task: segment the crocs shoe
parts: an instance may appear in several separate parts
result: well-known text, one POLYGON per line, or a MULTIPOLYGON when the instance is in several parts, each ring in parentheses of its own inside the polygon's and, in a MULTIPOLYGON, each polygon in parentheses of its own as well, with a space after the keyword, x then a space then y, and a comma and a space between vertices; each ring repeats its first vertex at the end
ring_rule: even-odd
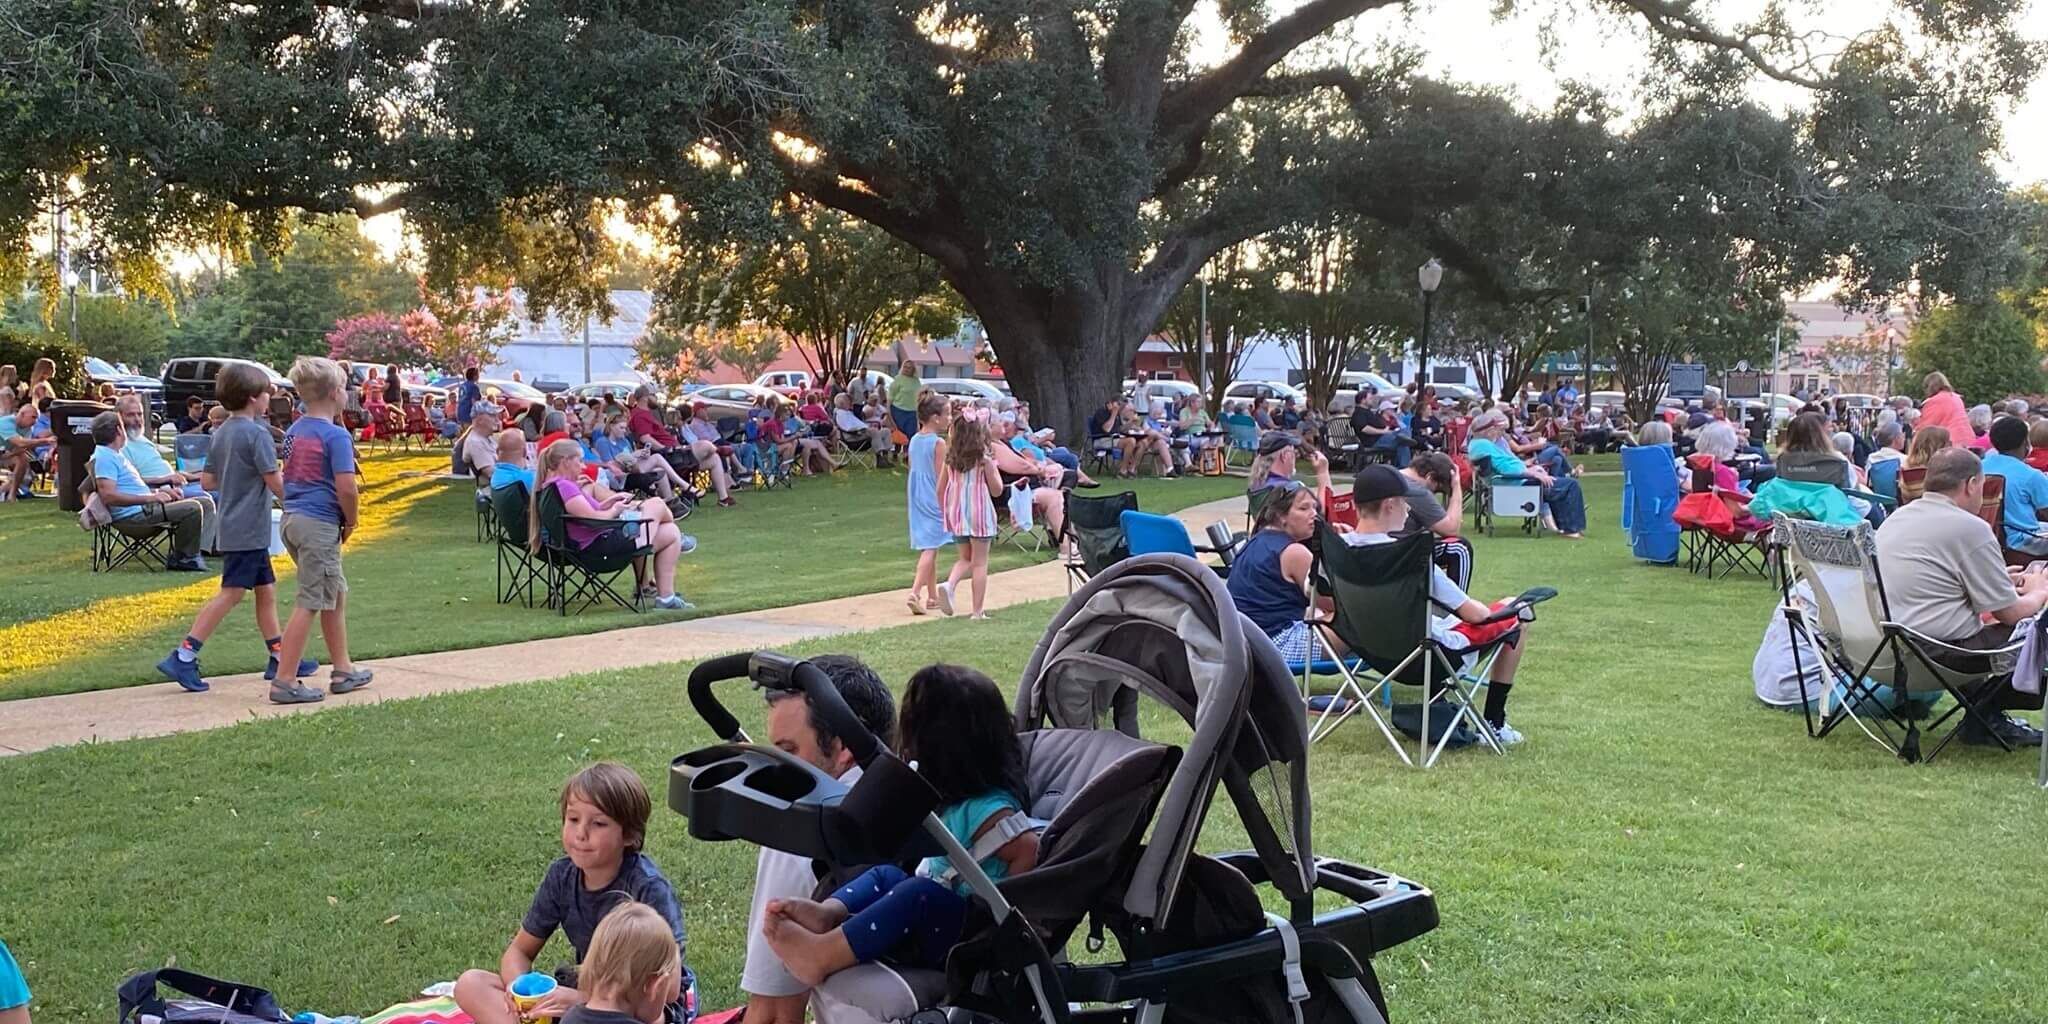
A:
MULTIPOLYGON (((298 664, 297 677, 301 678, 309 676, 315 673, 320 665, 316 659, 301 659, 298 664)), ((276 654, 272 653, 269 657, 264 676, 264 680, 273 682, 278 678, 279 662, 276 654)))
POLYGON ((337 670, 330 673, 329 692, 339 696, 366 687, 372 682, 373 674, 371 670, 359 667, 345 674, 337 670))
POLYGON ((324 700, 324 695, 318 690, 295 682, 288 686, 274 684, 270 687, 269 700, 274 704, 287 705, 317 703, 324 700))
POLYGON ((179 659, 175 650, 156 665, 157 670, 175 682, 183 689, 189 692, 205 692, 210 688, 201 675, 198 660, 187 661, 179 659))
POLYGON ((665 610, 694 610, 695 606, 684 599, 678 594, 673 594, 667 597, 657 598, 654 602, 654 607, 665 610))

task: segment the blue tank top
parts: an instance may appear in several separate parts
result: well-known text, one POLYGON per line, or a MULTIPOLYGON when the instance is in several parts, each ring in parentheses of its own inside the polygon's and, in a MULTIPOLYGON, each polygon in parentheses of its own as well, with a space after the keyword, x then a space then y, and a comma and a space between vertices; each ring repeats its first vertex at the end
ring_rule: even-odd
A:
POLYGON ((1300 586, 1286 578, 1281 571, 1281 553, 1294 542, 1283 530, 1268 529, 1260 531, 1247 540, 1242 550, 1232 564, 1226 587, 1237 609, 1248 617, 1264 632, 1271 635, 1302 619, 1307 607, 1307 599, 1300 586))

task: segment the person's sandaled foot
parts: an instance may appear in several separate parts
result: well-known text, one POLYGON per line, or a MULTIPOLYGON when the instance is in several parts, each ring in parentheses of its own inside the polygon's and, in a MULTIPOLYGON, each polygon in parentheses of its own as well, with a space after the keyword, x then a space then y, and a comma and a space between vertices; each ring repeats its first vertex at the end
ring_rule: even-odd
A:
POLYGON ((923 616, 927 614, 925 606, 914 594, 908 597, 906 602, 912 614, 918 616, 923 616))
POLYGON ((338 695, 345 694, 368 686, 372 682, 373 674, 371 670, 359 667, 347 672, 337 670, 330 672, 329 692, 338 695))
POLYGON ((325 695, 318 690, 295 682, 289 686, 275 685, 270 686, 269 699, 271 703, 284 705, 317 703, 323 700, 325 695))

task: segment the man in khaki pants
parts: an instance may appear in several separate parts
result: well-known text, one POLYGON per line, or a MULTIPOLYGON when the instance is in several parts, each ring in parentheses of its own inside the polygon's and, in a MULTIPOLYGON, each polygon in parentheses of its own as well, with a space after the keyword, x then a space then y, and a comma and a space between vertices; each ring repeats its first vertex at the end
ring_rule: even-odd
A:
POLYGON ((203 509, 199 502, 182 498, 171 487, 151 488, 123 451, 128 439, 119 414, 111 411, 96 415, 89 426, 96 446, 91 459, 96 491, 112 517, 112 528, 130 536, 146 536, 167 522, 173 528, 168 570, 204 572, 208 568, 200 554, 203 509))

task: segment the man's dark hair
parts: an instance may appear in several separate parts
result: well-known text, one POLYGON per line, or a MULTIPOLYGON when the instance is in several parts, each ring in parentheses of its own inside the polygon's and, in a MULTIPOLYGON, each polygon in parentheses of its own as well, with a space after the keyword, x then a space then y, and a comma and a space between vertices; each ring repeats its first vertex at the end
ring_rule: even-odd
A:
POLYGON ((1442 452, 1428 451, 1415 454, 1409 467, 1430 486, 1432 490, 1447 494, 1458 477, 1456 465, 1450 457, 1442 452))
POLYGON ((464 371, 463 375, 465 380, 470 382, 474 382, 478 380, 480 376, 480 368, 476 366, 469 366, 464 371))
POLYGON ((1993 422, 1989 431, 1990 440, 1994 448, 2002 454, 2016 455, 2027 447, 2029 433, 2027 424, 2021 419, 2011 416, 2002 416, 1993 422))
POLYGON ((111 446, 116 438, 122 434, 123 426, 118 412, 107 411, 95 415, 90 422, 90 431, 95 443, 102 446, 111 446))
MULTIPOLYGON (((879 676, 861 660, 849 655, 829 654, 808 659, 811 664, 823 671, 832 682, 856 718, 885 746, 894 746, 896 706, 891 692, 879 676)), ((840 745, 840 739, 821 718, 815 707, 808 707, 809 725, 816 734, 820 750, 830 753, 840 745)), ((768 697, 770 704, 801 695, 786 691, 773 691, 768 697)))
POLYGON ((188 396, 185 404, 187 408, 204 405, 204 399, 197 395, 188 396))
POLYGON ((1974 453, 1965 448, 1949 447, 1935 454, 1928 462, 1924 485, 1925 492, 1949 494, 1959 489, 1969 481, 1982 476, 1981 462, 1974 453))

